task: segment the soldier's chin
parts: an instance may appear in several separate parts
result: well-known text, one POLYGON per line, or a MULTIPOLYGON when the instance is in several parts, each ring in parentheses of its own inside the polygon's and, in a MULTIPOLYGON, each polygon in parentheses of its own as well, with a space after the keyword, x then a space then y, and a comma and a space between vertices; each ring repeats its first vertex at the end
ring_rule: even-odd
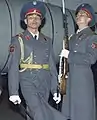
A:
POLYGON ((36 25, 32 25, 31 28, 34 29, 38 29, 38 26, 36 25))
POLYGON ((85 24, 81 21, 77 21, 79 22, 76 22, 78 26, 84 25, 85 24))

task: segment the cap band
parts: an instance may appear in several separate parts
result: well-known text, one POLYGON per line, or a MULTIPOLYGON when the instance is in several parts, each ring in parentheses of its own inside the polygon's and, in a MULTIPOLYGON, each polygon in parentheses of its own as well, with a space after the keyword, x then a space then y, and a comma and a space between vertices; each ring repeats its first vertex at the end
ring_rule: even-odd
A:
POLYGON ((80 9, 84 11, 87 13, 88 13, 89 16, 92 20, 92 15, 91 14, 87 9, 83 8, 80 9))
POLYGON ((42 16, 41 12, 38 10, 34 8, 33 9, 29 9, 25 14, 25 17, 30 14, 32 13, 33 15, 34 13, 39 15, 42 16))

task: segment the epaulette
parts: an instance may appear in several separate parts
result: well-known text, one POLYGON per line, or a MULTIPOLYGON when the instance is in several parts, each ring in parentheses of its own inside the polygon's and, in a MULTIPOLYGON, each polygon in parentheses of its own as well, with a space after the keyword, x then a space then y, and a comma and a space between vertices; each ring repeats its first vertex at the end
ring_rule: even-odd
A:
POLYGON ((23 37, 23 32, 18 34, 17 33, 16 37, 23 37))
POLYGON ((41 34, 45 41, 46 41, 50 38, 48 37, 42 33, 41 34))

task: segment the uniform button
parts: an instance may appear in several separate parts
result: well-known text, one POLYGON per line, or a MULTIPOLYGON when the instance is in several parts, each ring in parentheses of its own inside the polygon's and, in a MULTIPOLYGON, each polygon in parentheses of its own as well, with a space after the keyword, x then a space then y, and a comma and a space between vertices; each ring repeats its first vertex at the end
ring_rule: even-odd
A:
POLYGON ((45 56, 48 57, 48 55, 45 56))
POLYGON ((76 45, 78 45, 77 42, 76 45))
POLYGON ((30 73, 32 74, 32 70, 30 73))
POLYGON ((81 38, 78 39, 81 40, 81 38))
POLYGON ((35 54, 34 57, 35 58, 36 58, 35 54))
POLYGON ((78 52, 76 50, 73 52, 78 52))

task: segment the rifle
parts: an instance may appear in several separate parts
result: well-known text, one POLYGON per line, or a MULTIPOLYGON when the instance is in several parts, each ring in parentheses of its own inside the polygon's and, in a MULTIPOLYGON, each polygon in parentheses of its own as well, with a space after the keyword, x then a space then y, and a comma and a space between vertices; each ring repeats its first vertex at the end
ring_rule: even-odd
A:
MULTIPOLYGON (((60 55, 59 71, 59 89, 61 94, 64 95, 66 94, 66 86, 68 75, 68 65, 67 58, 64 57, 60 55)), ((63 49, 69 49, 68 34, 68 29, 67 24, 68 26, 67 20, 66 7, 65 0, 62 0, 63 15, 63 18, 64 22, 63 20, 64 30, 64 34, 63 45, 63 49)))

